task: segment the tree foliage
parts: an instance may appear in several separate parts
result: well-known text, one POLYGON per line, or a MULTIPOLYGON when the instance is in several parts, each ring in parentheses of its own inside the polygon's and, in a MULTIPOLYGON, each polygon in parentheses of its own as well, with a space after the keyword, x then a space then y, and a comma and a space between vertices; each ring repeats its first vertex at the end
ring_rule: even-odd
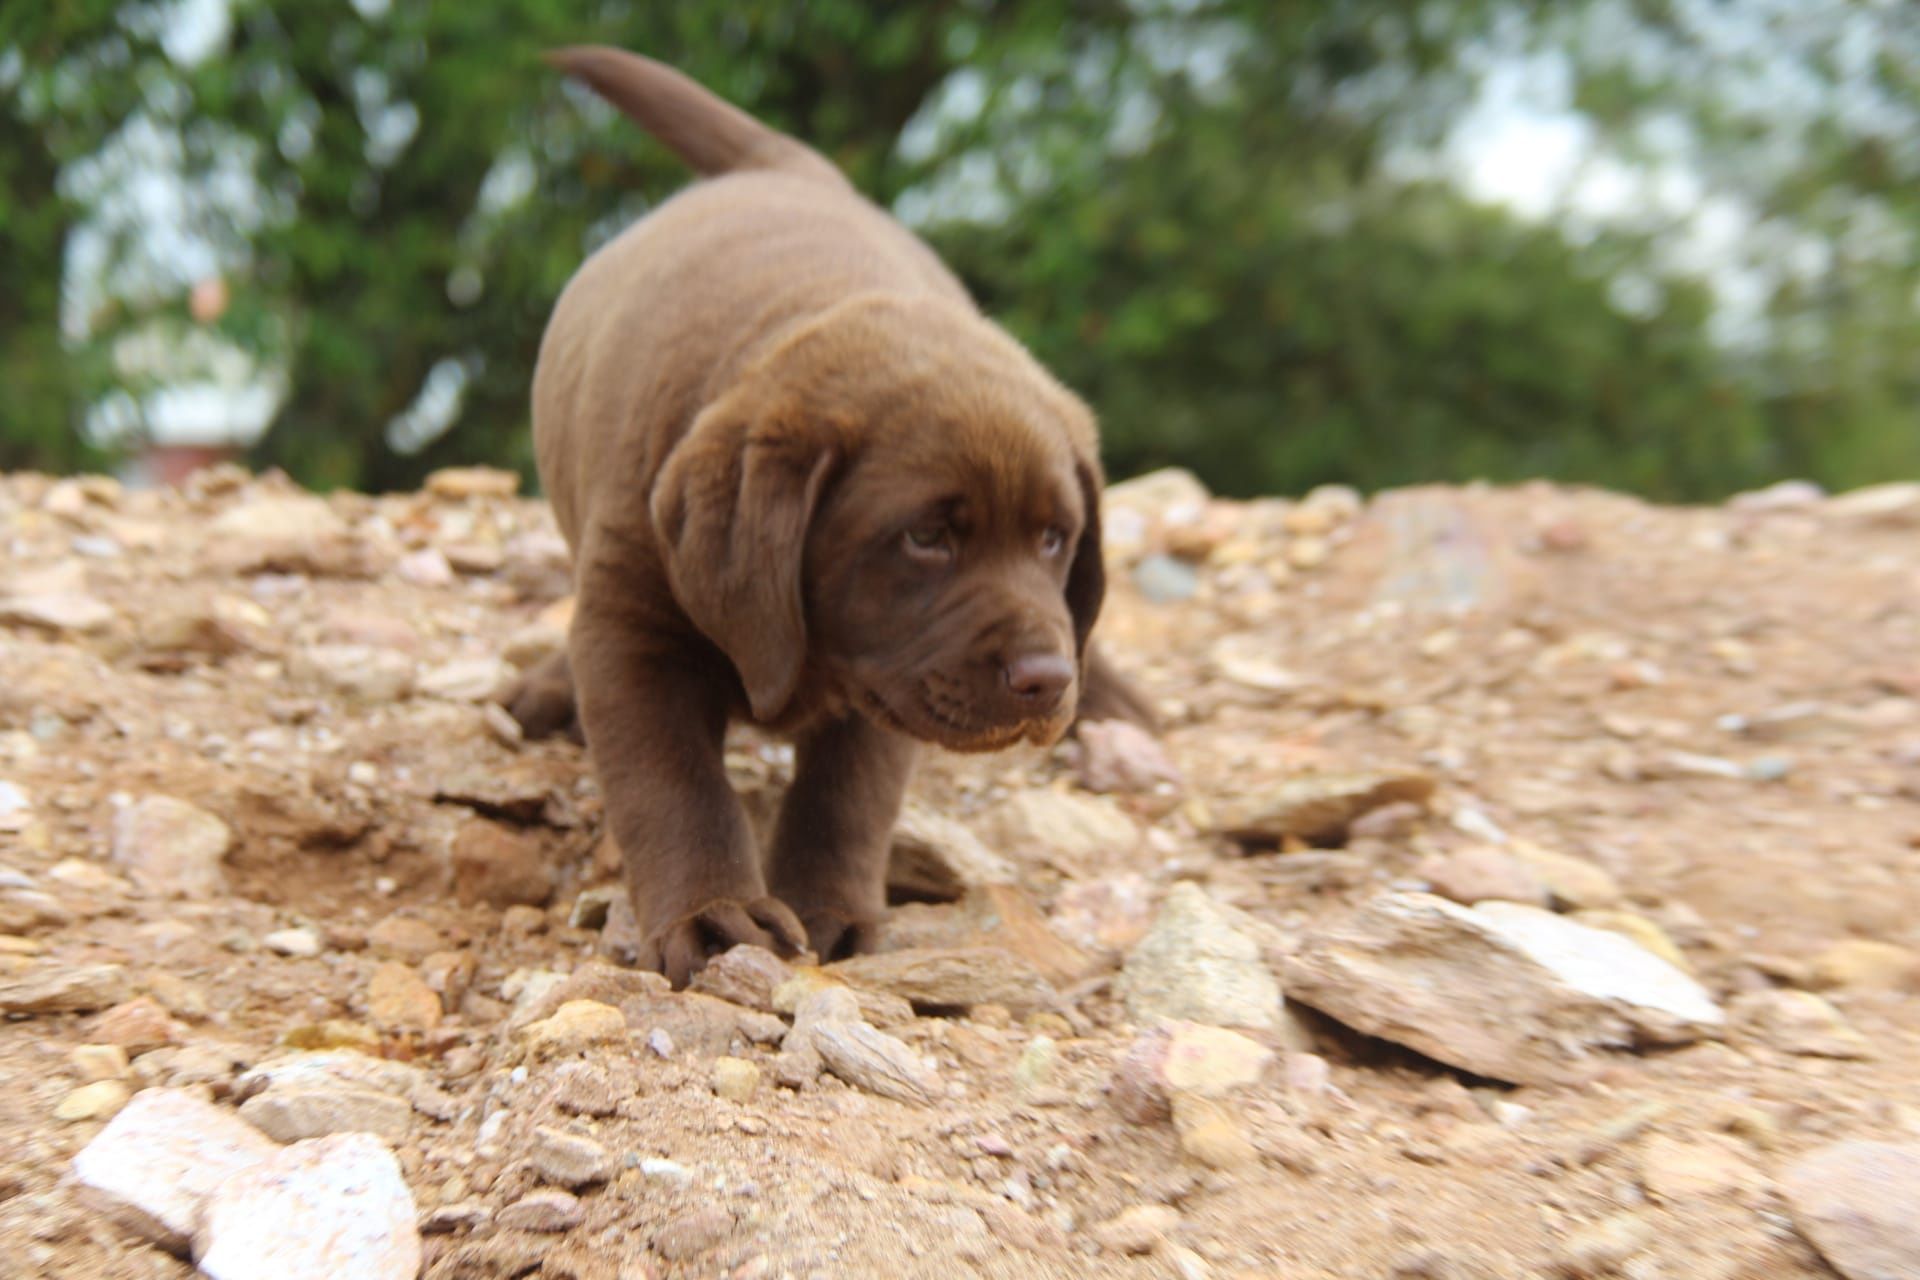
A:
MULTIPOLYGON (((1115 473, 1180 462, 1229 492, 1543 474, 1677 496, 1710 495, 1793 471, 1844 484, 1920 467, 1912 286, 1860 268, 1780 283, 1767 342, 1735 351, 1713 337, 1711 291, 1663 258, 1657 233, 1625 228, 1582 237, 1473 202, 1439 178, 1408 176, 1392 158, 1436 141, 1475 88, 1468 57, 1524 15, 1543 41, 1605 5, 1520 6, 1461 0, 1409 5, 1383 0, 944 0, 899 6, 844 0, 746 0, 723 6, 641 0, 325 5, 232 0, 229 29, 207 49, 183 53, 172 7, 124 0, 65 0, 0 17, 0 333, 0 465, 73 466, 86 452, 76 428, 88 403, 133 379, 121 354, 130 335, 192 336, 187 267, 161 262, 127 273, 143 251, 137 220, 110 239, 109 292, 69 333, 71 235, 107 196, 73 179, 138 127, 170 141, 200 239, 216 253, 233 298, 212 331, 283 379, 285 396, 254 457, 315 484, 394 488, 450 461, 487 460, 527 468, 526 387, 547 309, 584 252, 686 180, 663 150, 538 62, 543 47, 595 40, 655 53, 828 153, 873 197, 913 219, 999 317, 1101 412, 1115 473), (453 425, 428 441, 408 435, 438 407, 453 425), (1626 306, 1622 278, 1654 282, 1626 306)), ((1681 56, 1700 41, 1666 5, 1612 6, 1670 53, 1663 78, 1584 60, 1580 104, 1624 138, 1663 106, 1716 140, 1732 132, 1681 56)), ((1861 188, 1882 170, 1881 203, 1914 228, 1903 168, 1850 134, 1808 141, 1761 199, 1861 188)), ((1832 241, 1841 231, 1803 218, 1808 234, 1832 241)), ((1920 96, 1888 70, 1889 95, 1920 96)))

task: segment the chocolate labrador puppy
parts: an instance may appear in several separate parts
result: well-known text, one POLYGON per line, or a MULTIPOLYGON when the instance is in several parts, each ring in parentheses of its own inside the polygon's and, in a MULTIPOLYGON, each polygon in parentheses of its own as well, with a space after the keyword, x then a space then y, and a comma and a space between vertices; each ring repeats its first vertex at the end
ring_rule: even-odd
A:
POLYGON ((531 733, 561 728, 578 711, 645 939, 643 959, 680 986, 713 955, 741 941, 830 959, 863 949, 882 913, 889 838, 919 741, 967 752, 1057 740, 1081 710, 1145 720, 1144 707, 1086 648, 1103 596, 1096 424, 1088 409, 980 311, 937 257, 811 149, 762 125, 665 65, 611 48, 567 48, 549 58, 650 131, 704 177, 593 254, 559 298, 541 347, 531 396, 539 471, 573 555, 578 596, 567 659, 531 673, 509 705, 531 733), (796 771, 764 864, 722 763, 728 721, 743 716, 796 742, 796 771))

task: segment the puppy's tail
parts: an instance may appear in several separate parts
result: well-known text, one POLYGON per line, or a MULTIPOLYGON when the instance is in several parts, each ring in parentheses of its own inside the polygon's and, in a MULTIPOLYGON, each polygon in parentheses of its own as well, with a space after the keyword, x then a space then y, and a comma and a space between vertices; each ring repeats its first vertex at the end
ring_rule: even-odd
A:
POLYGON ((543 54, 546 62, 585 84, 657 138, 697 172, 709 177, 745 170, 778 170, 846 185, 846 179, 832 163, 799 141, 773 130, 674 69, 652 59, 607 46, 571 46, 543 54))

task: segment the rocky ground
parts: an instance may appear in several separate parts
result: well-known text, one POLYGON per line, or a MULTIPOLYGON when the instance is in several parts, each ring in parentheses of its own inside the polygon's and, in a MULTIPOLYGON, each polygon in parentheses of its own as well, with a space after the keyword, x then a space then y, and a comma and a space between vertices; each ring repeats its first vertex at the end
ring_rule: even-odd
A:
MULTIPOLYGON (((1113 725, 1054 750, 926 760, 895 850, 896 910, 880 955, 818 972, 737 950, 687 994, 618 965, 633 940, 585 759, 566 743, 523 744, 488 695, 561 640, 565 561, 546 512, 492 472, 444 473, 421 495, 309 497, 278 481, 213 471, 183 491, 125 492, 106 480, 0 479, 0 1275, 45 1277, 263 1277, 813 1277, 1086 1276, 1754 1280, 1920 1276, 1920 485, 1828 497, 1793 484, 1701 510, 1541 486, 1224 503, 1173 472, 1118 486, 1106 512, 1114 580, 1105 644, 1164 710, 1174 779, 1154 743, 1113 725)), ((765 815, 791 763, 782 746, 739 735, 730 762, 753 811, 765 815)))

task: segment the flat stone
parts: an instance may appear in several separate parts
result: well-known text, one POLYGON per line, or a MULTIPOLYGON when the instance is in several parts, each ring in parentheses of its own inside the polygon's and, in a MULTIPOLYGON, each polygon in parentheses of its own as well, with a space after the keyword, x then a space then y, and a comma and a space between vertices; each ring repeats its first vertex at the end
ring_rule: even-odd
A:
POLYGON ((1247 1132, 1245 1123, 1235 1108, 1222 1100, 1177 1090, 1172 1096, 1172 1117, 1179 1146, 1183 1154, 1208 1168, 1226 1170, 1246 1167, 1258 1162, 1259 1154, 1247 1132))
POLYGON ((1099 1246, 1110 1253, 1129 1255, 1150 1253, 1179 1225, 1180 1216, 1177 1210, 1167 1205, 1154 1204, 1134 1206, 1092 1227, 1090 1234, 1099 1246))
POLYGON ((412 1107, 405 1099, 369 1089, 345 1087, 310 1088, 276 1088, 248 1099, 239 1108, 240 1115, 269 1136, 284 1143, 344 1133, 366 1132, 394 1144, 404 1140, 412 1128, 412 1107))
POLYGON ((1865 486, 1832 497, 1824 504, 1827 513, 1844 519, 1895 526, 1920 525, 1920 482, 1900 481, 1865 486))
POLYGON ((628 1039, 626 1020, 619 1009, 592 1000, 571 1000, 562 1004, 550 1017, 523 1026, 520 1034, 529 1051, 537 1058, 548 1058, 573 1056, 595 1046, 624 1046, 628 1039))
POLYGON ((915 1015, 911 1004, 902 997, 882 990, 850 987, 822 968, 800 968, 773 992, 773 1012, 797 1017, 800 1009, 810 997, 821 992, 831 990, 854 1002, 854 1016, 880 1027, 904 1025, 914 1021, 915 1015))
POLYGON ((157 1000, 150 996, 140 996, 119 1003, 101 1013, 92 1025, 91 1033, 96 1040, 118 1045, 134 1056, 178 1042, 184 1029, 157 1000))
POLYGON ((552 1233, 564 1232, 579 1224, 584 1219, 584 1211, 577 1197, 566 1191, 550 1188, 529 1193, 499 1211, 494 1218, 496 1225, 505 1229, 552 1233))
POLYGON ((548 825, 566 827, 579 825, 569 799, 575 776, 571 767, 555 757, 531 755, 493 766, 459 768, 439 781, 433 794, 436 801, 468 806, 483 815, 513 823, 543 822, 548 825))
POLYGON ((1182 1022, 1171 1024, 1164 1066, 1165 1078, 1171 1089, 1217 1098, 1258 1081, 1275 1056, 1272 1050, 1246 1036, 1217 1027, 1182 1022))
POLYGON ((1720 1028, 1724 1017, 1705 990, 1687 975, 1617 933, 1592 929, 1536 908, 1501 902, 1466 908, 1430 894, 1392 893, 1371 899, 1344 924, 1311 934, 1287 965, 1289 996, 1359 1030, 1401 1043, 1446 1063, 1487 1077, 1518 1083, 1566 1082, 1581 1079, 1591 1050, 1689 1042, 1720 1028))
POLYGON ((733 1216, 724 1209, 716 1206, 705 1206, 682 1211, 671 1218, 658 1229, 653 1238, 654 1249, 670 1262, 684 1262, 707 1252, 730 1238, 737 1227, 733 1216))
POLYGON ((235 1099, 242 1101, 271 1090, 369 1090, 398 1097, 410 1097, 431 1082, 419 1066, 348 1049, 334 1048, 276 1057, 245 1070, 234 1082, 235 1099))
POLYGON ((1176 787, 1183 781, 1179 770, 1154 732, 1127 720, 1082 720, 1075 731, 1081 749, 1075 766, 1078 779, 1085 789, 1094 793, 1135 794, 1150 792, 1162 786, 1176 787))
POLYGON ((1641 1184, 1656 1202, 1667 1204, 1720 1197, 1742 1197, 1765 1188, 1766 1180, 1734 1143, 1717 1140, 1685 1140, 1656 1133, 1643 1140, 1640 1153, 1641 1184))
POLYGON ((414 659, 396 649, 366 644, 317 644, 300 649, 290 658, 289 671, 295 680, 341 696, 371 703, 393 702, 406 697, 416 684, 414 659))
POLYGON ((563 1187, 576 1188, 586 1184, 606 1181, 617 1171, 618 1161, 614 1154, 594 1139, 559 1128, 543 1125, 535 1128, 527 1157, 534 1170, 543 1180, 563 1187))
POLYGON ((227 886, 222 864, 232 844, 232 832, 224 821, 185 801, 162 795, 147 795, 122 808, 114 819, 112 856, 142 892, 163 897, 212 897, 226 894, 227 886))
POLYGON ((130 1099, 131 1093, 127 1085, 118 1079, 105 1079, 82 1085, 69 1092, 55 1108, 54 1115, 57 1120, 68 1123, 102 1119, 112 1116, 122 1109, 130 1099))
POLYGON ((1143 1023, 1167 1018, 1221 1026, 1274 1030, 1282 1024, 1282 988, 1263 962, 1259 943, 1239 929, 1233 917, 1196 884, 1184 881, 1174 885, 1149 931, 1128 954, 1116 988, 1131 1017, 1143 1023))
POLYGON ((89 633, 108 629, 118 616, 112 607, 92 596, 81 593, 47 593, 0 596, 0 624, 26 626, 57 633, 89 633))
POLYGON ((1418 874, 1428 882, 1433 893, 1468 906, 1489 900, 1514 901, 1536 906, 1548 905, 1547 888, 1539 876, 1505 848, 1489 844, 1477 844, 1432 857, 1419 865, 1418 874))
POLYGON ((1659 1236, 1654 1224, 1644 1216, 1628 1213, 1619 1213, 1583 1227, 1571 1234, 1562 1246, 1556 1262, 1557 1274, 1567 1280, 1594 1280, 1619 1274, 1628 1261, 1651 1246, 1659 1236))
POLYGON ((335 1280, 346 1275, 366 1280, 415 1280, 423 1261, 415 1204, 394 1155, 370 1134, 349 1133, 295 1143, 228 1177, 209 1196, 194 1241, 195 1263, 210 1280, 335 1280))
POLYGON ((456 575, 444 554, 435 548, 424 548, 401 558, 394 566, 395 575, 408 584, 421 587, 450 587, 456 580, 456 575))
POLYGON ((130 983, 125 969, 119 965, 103 964, 39 968, 18 976, 0 978, 0 1014, 42 1014, 88 1012, 113 1005, 125 999, 129 991, 130 983))
POLYGON ((1812 962, 1811 981, 1816 987, 1894 990, 1920 990, 1920 953, 1898 945, 1867 939, 1846 939, 1830 945, 1817 955, 1812 962))
MULTIPOLYGON (((899 1040, 863 1022, 837 1019, 825 1020, 808 1029, 804 1037, 805 1045, 818 1053, 827 1070, 849 1083, 874 1094, 920 1105, 932 1105, 941 1095, 939 1078, 930 1065, 899 1040)), ((789 1052, 797 1046, 787 1044, 789 1052)))
POLYGON ((223 511, 207 528, 201 556, 211 569, 230 573, 273 572, 352 575, 366 571, 367 553, 349 527, 325 501, 311 495, 259 496, 223 511))
POLYGON ((438 469, 426 476, 425 491, 435 497, 454 502, 479 498, 505 499, 513 497, 519 490, 521 477, 515 472, 487 466, 464 466, 438 469))
POLYGON ((492 1222, 493 1214, 491 1208, 477 1200, 462 1200, 449 1204, 444 1204, 428 1211, 420 1221, 420 1231, 424 1235, 474 1232, 492 1222))
POLYGON ((792 970, 785 962, 764 949, 750 944, 739 944, 711 960, 690 982, 688 989, 747 1008, 768 1012, 774 1012, 773 992, 792 976, 792 970))
POLYGON ((1920 1144, 1861 1141, 1846 1141, 1818 1148, 1790 1165, 1782 1178, 1782 1188, 1796 1227, 1846 1280, 1913 1280, 1920 1275, 1920 1144))
POLYGON ((81 1200, 144 1238, 176 1252, 185 1252, 206 1196, 229 1177, 278 1151, 273 1141, 237 1117, 184 1090, 150 1089, 137 1094, 75 1158, 73 1168, 81 1200))
POLYGON ((429 1030, 438 1025, 444 1013, 440 997, 413 968, 400 963, 389 961, 377 965, 369 981, 367 993, 368 1016, 377 1024, 398 1029, 420 1031, 429 1030))
POLYGON ((602 1117, 614 1114, 622 1100, 633 1095, 636 1089, 632 1080, 619 1081, 611 1070, 599 1064, 573 1060, 561 1064, 552 1071, 548 1095, 559 1109, 570 1114, 602 1117))
POLYGON ((458 659, 429 668, 422 672, 417 683, 418 691, 427 696, 455 701, 479 703, 490 700, 513 679, 515 672, 511 665, 496 657, 475 657, 458 659))
POLYGON ((1049 1007, 1058 1000, 1053 988, 1032 965, 1009 951, 987 947, 914 949, 858 956, 826 967, 826 973, 852 986, 871 988, 903 997, 917 1008, 967 1008, 981 1004, 999 1004, 1017 1012, 1049 1007))
POLYGON ((1419 771, 1397 771, 1309 775, 1288 780, 1267 794, 1224 800, 1213 812, 1214 828, 1234 840, 1257 845, 1277 845, 1292 839, 1315 845, 1344 845, 1352 824, 1369 812, 1393 804, 1427 805, 1437 787, 1433 776, 1419 771))
POLYGON ((1110 799, 1052 790, 1025 789, 1014 792, 998 808, 993 819, 999 845, 1009 856, 1028 857, 1073 873, 1089 871, 1133 850, 1141 841, 1141 831, 1133 819, 1110 799))
POLYGON ((1547 889, 1553 908, 1564 911, 1595 910, 1616 907, 1624 898, 1624 893, 1611 873, 1592 862, 1522 841, 1515 841, 1511 847, 1515 857, 1534 874, 1547 889))
POLYGON ((1744 1033, 1780 1051, 1796 1055, 1842 1059, 1864 1059, 1872 1056, 1871 1044, 1832 1005, 1818 995, 1803 991, 1772 989, 1742 993, 1731 999, 1727 1011, 1736 1026, 1744 1033))
POLYGON ((1057 985, 1071 984, 1088 976, 1100 965, 1096 958, 1056 933, 1043 913, 1017 885, 989 884, 969 888, 957 903, 910 903, 891 909, 876 934, 875 950, 882 953, 920 949, 987 948, 1005 952, 1031 965, 1047 982, 1057 985))
POLYGON ((416 964, 446 947, 445 939, 438 930, 420 920, 395 915, 383 918, 369 929, 366 936, 367 946, 376 956, 416 964))
POLYGON ((105 1080, 124 1079, 129 1073, 129 1056, 123 1047, 113 1044, 83 1044, 75 1047, 69 1054, 69 1061, 83 1080, 90 1082, 105 1080))
POLYGON ((1011 863, 990 849, 963 824, 911 802, 904 807, 893 834, 887 873, 887 886, 891 895, 912 900, 952 901, 961 897, 969 888, 989 884, 1012 884, 1017 876, 1011 863))

